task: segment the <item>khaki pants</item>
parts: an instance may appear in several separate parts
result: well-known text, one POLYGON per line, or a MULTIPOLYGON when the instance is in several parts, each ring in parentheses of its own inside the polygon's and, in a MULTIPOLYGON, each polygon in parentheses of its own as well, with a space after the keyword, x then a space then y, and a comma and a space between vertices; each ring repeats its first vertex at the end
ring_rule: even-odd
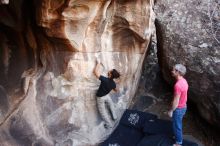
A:
POLYGON ((115 120, 117 119, 117 116, 115 112, 115 107, 113 102, 111 98, 107 95, 102 97, 97 97, 97 106, 100 114, 102 118, 108 126, 112 126, 113 124, 112 119, 115 120))

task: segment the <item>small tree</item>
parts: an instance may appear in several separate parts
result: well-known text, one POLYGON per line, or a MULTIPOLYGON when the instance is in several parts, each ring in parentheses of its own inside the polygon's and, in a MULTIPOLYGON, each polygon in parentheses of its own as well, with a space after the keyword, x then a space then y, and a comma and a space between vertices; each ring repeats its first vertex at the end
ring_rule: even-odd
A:
POLYGON ((207 25, 206 29, 208 33, 209 33, 212 38, 214 38, 215 41, 220 44, 220 1, 218 0, 208 0, 208 20, 204 22, 206 22, 206 27, 207 25))

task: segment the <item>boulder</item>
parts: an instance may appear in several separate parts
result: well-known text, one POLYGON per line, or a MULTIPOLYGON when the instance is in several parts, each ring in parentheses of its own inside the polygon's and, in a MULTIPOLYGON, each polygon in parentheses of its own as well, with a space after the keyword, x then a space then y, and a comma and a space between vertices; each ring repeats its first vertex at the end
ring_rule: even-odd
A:
MULTIPOLYGON (((20 0, 18 1, 12 1, 7 5, 0 7, 0 12, 4 12, 5 15, 10 16, 0 20, 0 36, 5 39, 0 39, 0 44, 3 49, 1 52, 0 74, 3 78, 0 79, 1 91, 4 96, 3 102, 7 103, 2 110, 4 111, 0 119, 0 142, 4 142, 4 145, 38 145, 55 146, 72 145, 77 146, 96 145, 104 140, 114 129, 104 129, 103 122, 97 110, 95 94, 99 86, 100 82, 93 73, 97 58, 102 62, 102 73, 105 77, 108 71, 114 68, 120 71, 122 76, 117 82, 118 93, 110 93, 109 95, 115 103, 118 116, 119 118, 131 101, 135 93, 141 72, 143 62, 154 27, 154 14, 152 9, 153 1, 138 0, 134 1, 88 0, 80 1, 72 0, 68 1, 60 0, 36 0, 24 1, 20 0)), ((119 119, 113 124, 117 125, 119 119)))
POLYGON ((220 115, 220 75, 220 54, 219 50, 220 40, 220 33, 219 29, 220 21, 219 1, 215 0, 197 0, 193 1, 189 0, 182 1, 172 0, 167 1, 165 0, 157 0, 154 9, 157 16, 156 24, 158 45, 158 58, 165 80, 172 84, 173 82, 170 71, 171 71, 173 65, 180 62, 186 66, 187 70, 186 78, 189 84, 189 99, 195 103, 201 116, 214 126, 219 127, 220 115))

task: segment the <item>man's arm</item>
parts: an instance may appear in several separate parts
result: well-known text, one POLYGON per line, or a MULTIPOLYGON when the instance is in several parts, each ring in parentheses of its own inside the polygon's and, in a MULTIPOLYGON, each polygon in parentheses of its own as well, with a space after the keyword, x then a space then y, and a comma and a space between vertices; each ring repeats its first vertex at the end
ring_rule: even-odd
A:
POLYGON ((96 68, 95 66, 94 73, 95 75, 99 80, 100 74, 101 76, 100 71, 101 63, 98 62, 96 65, 96 68))
POLYGON ((179 103, 180 95, 175 95, 173 100, 171 110, 174 111, 177 107, 179 103))
POLYGON ((177 108, 179 103, 180 95, 176 94, 173 99, 172 103, 171 108, 168 112, 168 114, 171 118, 172 117, 173 111, 177 108))

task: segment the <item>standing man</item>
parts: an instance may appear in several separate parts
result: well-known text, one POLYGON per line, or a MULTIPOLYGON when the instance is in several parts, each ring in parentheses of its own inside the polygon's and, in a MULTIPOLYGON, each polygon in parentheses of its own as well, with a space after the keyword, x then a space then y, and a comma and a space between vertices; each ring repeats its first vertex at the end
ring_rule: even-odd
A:
POLYGON ((95 66, 94 72, 95 76, 101 81, 101 83, 96 94, 97 98, 97 106, 100 114, 102 118, 105 122, 104 126, 106 127, 104 128, 110 128, 112 127, 112 123, 111 119, 116 120, 117 118, 117 114, 116 116, 114 105, 112 100, 107 94, 112 90, 117 91, 116 88, 116 84, 114 80, 115 79, 120 77, 120 76, 119 72, 115 69, 110 70, 108 73, 108 77, 103 77, 105 76, 100 75, 100 66, 101 66, 100 62, 97 61, 96 68, 95 66), (108 109, 107 107, 108 104, 108 109), (111 115, 108 114, 110 113, 111 115))
POLYGON ((173 125, 173 129, 176 143, 172 146, 181 146, 182 144, 183 139, 182 134, 182 121, 183 117, 186 112, 187 106, 186 104, 187 100, 188 84, 186 80, 183 76, 184 76, 186 72, 186 68, 184 65, 180 64, 176 64, 173 68, 172 72, 172 76, 175 78, 176 82, 174 86, 174 95, 171 108, 168 112, 168 114, 171 118, 172 116, 173 125))

